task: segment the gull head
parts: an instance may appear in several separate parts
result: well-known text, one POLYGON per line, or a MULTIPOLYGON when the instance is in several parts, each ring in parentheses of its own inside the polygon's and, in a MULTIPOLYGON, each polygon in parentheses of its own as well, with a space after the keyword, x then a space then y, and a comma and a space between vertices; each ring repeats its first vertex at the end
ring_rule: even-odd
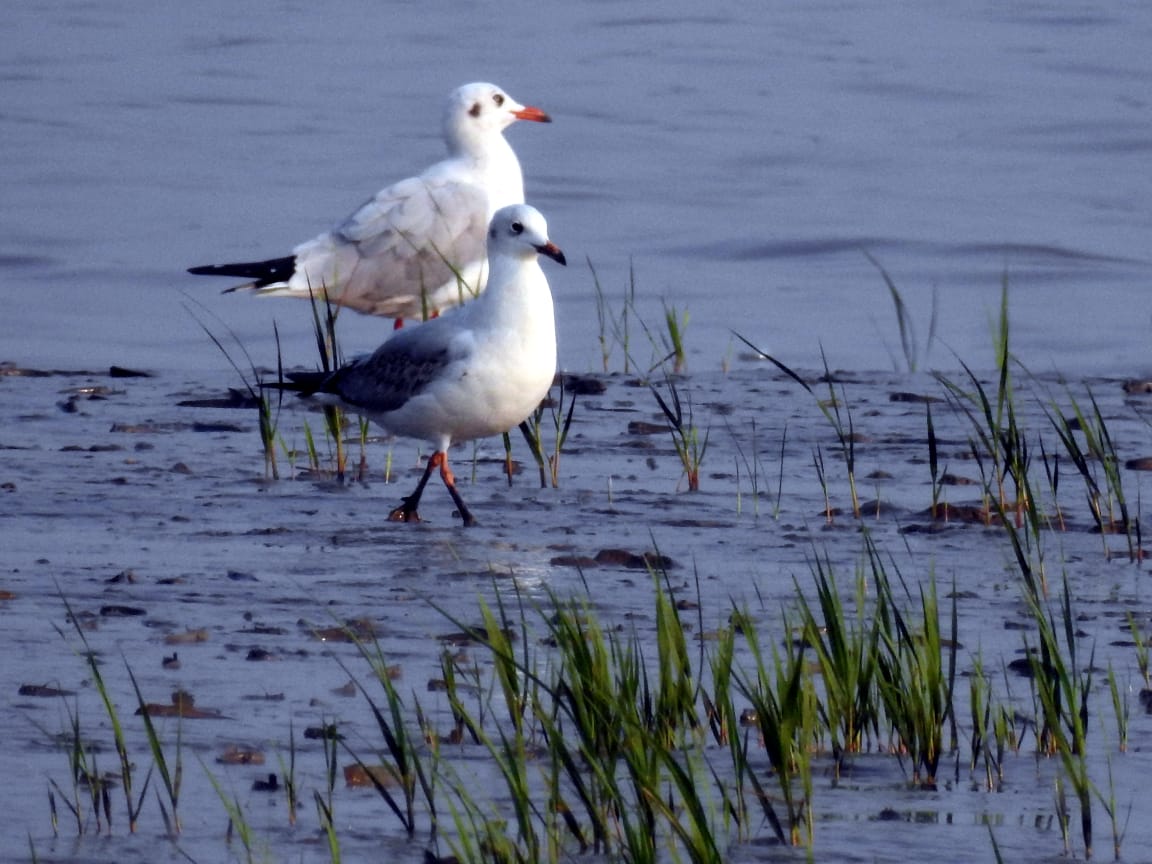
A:
POLYGON ((490 223, 488 234, 488 246, 489 256, 501 254, 519 258, 528 258, 540 253, 566 266, 566 260, 562 251, 548 239, 547 224, 542 214, 532 206, 524 204, 516 204, 502 208, 495 213, 490 223))
POLYGON ((520 104, 499 87, 489 83, 478 82, 461 86, 450 94, 444 116, 445 135, 450 142, 476 142, 499 134, 510 125, 518 120, 528 120, 538 122, 551 122, 550 116, 539 108, 520 104))

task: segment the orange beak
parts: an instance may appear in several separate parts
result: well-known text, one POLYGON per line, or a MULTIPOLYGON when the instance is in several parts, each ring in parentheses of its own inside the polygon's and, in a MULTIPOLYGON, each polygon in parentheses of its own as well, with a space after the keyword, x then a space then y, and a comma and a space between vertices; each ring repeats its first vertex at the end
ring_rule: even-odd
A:
POLYGON ((545 112, 540 109, 533 106, 525 106, 518 110, 512 113, 518 120, 526 120, 545 123, 552 122, 551 117, 545 112))

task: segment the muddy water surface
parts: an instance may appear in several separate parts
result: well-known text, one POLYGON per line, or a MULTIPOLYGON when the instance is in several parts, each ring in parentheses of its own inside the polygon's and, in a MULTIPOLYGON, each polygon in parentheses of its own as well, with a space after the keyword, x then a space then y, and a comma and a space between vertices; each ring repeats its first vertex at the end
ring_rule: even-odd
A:
MULTIPOLYGON (((352 747, 370 755, 381 745, 367 706, 348 686, 350 676, 372 687, 370 672, 351 644, 317 639, 317 632, 351 621, 376 637, 404 692, 414 694, 446 732, 451 724, 443 695, 429 691, 447 635, 458 629, 434 605, 463 621, 477 621, 477 600, 518 589, 531 604, 586 592, 603 621, 651 632, 652 592, 648 573, 612 550, 668 555, 673 586, 695 604, 705 630, 722 624, 734 604, 748 607, 766 639, 780 638, 780 609, 793 607, 794 581, 809 590, 813 556, 825 556, 846 583, 862 556, 862 527, 913 585, 935 577, 944 592, 959 591, 960 668, 966 673, 978 653, 990 669, 1022 656, 1024 612, 1012 552, 1001 530, 961 521, 931 522, 925 405, 908 395, 943 398, 944 386, 928 376, 841 375, 841 397, 852 410, 864 516, 852 518, 846 472, 833 431, 812 397, 768 366, 742 359, 730 373, 690 375, 678 384, 709 437, 699 492, 689 494, 654 397, 630 375, 600 376, 604 393, 580 397, 557 489, 540 490, 534 467, 519 474, 510 489, 500 470, 498 441, 480 446, 471 483, 470 450, 455 457, 465 496, 482 524, 473 530, 459 528, 443 490, 430 487, 421 525, 388 524, 383 517, 419 475, 417 445, 374 441, 367 446, 367 481, 346 483, 309 475, 281 455, 282 480, 266 481, 253 410, 179 405, 220 399, 235 382, 164 375, 134 379, 79 372, 3 376, 0 524, 5 546, 0 584, 6 658, 0 676, 6 745, 0 755, 10 830, 4 857, 23 854, 29 835, 42 860, 174 860, 185 851, 198 861, 225 857, 227 816, 207 777, 209 771, 237 800, 273 860, 327 860, 310 805, 289 831, 283 792, 252 791, 253 783, 279 771, 295 729, 298 780, 307 798, 324 784, 322 748, 301 731, 337 721, 352 747), (73 710, 104 771, 115 768, 108 726, 64 605, 65 599, 82 624, 122 714, 137 766, 151 764, 127 669, 132 668, 147 703, 170 704, 177 690, 191 695, 199 717, 156 720, 167 742, 181 738, 185 762, 182 839, 155 845, 164 827, 155 802, 145 803, 140 837, 126 836, 121 800, 115 799, 112 835, 79 837, 66 813, 53 837, 47 783, 70 789, 66 741, 73 710), (831 504, 842 511, 829 520, 812 458, 823 452, 831 504), (234 747, 260 752, 263 765, 222 764, 234 747), (394 482, 382 479, 390 451, 394 482)), ((992 861, 988 825, 1011 860, 1050 860, 1062 850, 1053 804, 1054 763, 1032 758, 1028 738, 1019 756, 1009 757, 1003 790, 986 792, 962 763, 934 793, 910 788, 897 760, 887 755, 861 755, 838 786, 823 772, 816 780, 817 854, 839 860, 905 860, 954 849, 958 860, 992 861)), ((1081 649, 1101 671, 1113 663, 1132 711, 1129 751, 1120 755, 1102 671, 1096 678, 1092 730, 1095 778, 1103 784, 1111 758, 1119 806, 1139 811, 1152 736, 1152 720, 1136 701, 1140 683, 1124 617, 1129 610, 1152 627, 1145 567, 1128 562, 1121 537, 1100 538, 1083 505, 1083 486, 1066 464, 1058 495, 1067 530, 1047 533, 1045 547, 1053 579, 1067 575, 1076 600, 1081 649)), ((337 784, 336 812, 348 859, 394 844, 394 857, 418 861, 427 836, 410 845, 375 792, 337 784)), ((1095 393, 1122 459, 1150 456, 1146 397, 1125 395, 1119 379, 1070 384, 1078 400, 1095 393)), ((942 463, 959 481, 980 479, 968 454, 971 423, 945 401, 932 406, 942 463)), ((1054 380, 1028 383, 1019 401, 1034 440, 1057 446, 1043 410, 1050 398, 1068 407, 1065 385, 1054 380)), ((482 753, 463 745, 449 755, 493 789, 482 753)), ((1024 715, 1032 712, 1023 678, 997 676, 1024 715)), ((284 440, 300 443, 304 413, 293 409, 280 416, 284 440)), ((1123 848, 1130 854, 1152 841, 1142 820, 1132 819, 1123 848)), ((956 506, 978 503, 977 486, 949 485, 943 499, 956 506)), ((1123 473, 1128 498, 1139 507, 1144 473, 1123 473)), ((1107 849, 1106 818, 1097 811, 1098 848, 1107 849)), ((734 847, 735 860, 758 853, 734 847)))

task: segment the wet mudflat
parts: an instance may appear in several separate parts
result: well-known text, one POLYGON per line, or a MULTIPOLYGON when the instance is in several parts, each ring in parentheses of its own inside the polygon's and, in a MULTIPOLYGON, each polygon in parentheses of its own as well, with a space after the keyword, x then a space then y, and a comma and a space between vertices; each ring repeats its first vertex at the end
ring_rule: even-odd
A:
MULTIPOLYGON (((436 690, 444 651, 463 652, 488 669, 488 656, 461 636, 459 623, 477 623, 480 598, 548 609, 553 597, 585 596, 604 625, 653 633, 653 579, 642 556, 659 552, 693 638, 723 625, 735 607, 748 610, 765 644, 785 642, 781 619, 813 585, 813 560, 825 558, 843 585, 851 584, 864 553, 864 531, 915 590, 935 579, 942 597, 957 594, 959 755, 946 753, 936 790, 916 788, 898 758, 874 751, 851 758, 839 782, 817 758, 814 791, 816 857, 841 860, 904 860, 948 853, 951 860, 994 861, 989 826, 1008 860, 1051 861, 1063 851, 1054 788, 1058 761, 1035 756, 1035 739, 1026 733, 996 792, 968 767, 967 676, 978 657, 1027 727, 1035 713, 1026 678, 1007 667, 1022 658, 1029 625, 1014 553, 1003 529, 981 518, 980 469, 971 455, 974 425, 941 382, 929 375, 837 373, 839 409, 851 413, 860 517, 854 516, 842 443, 814 397, 768 364, 741 356, 727 373, 688 373, 675 386, 707 443, 697 492, 688 492, 667 422, 648 386, 633 375, 594 375, 604 392, 579 396, 556 487, 543 489, 522 439, 512 441, 521 470, 508 486, 498 439, 454 454, 456 473, 480 526, 462 530, 442 489, 430 485, 419 525, 388 524, 384 516, 418 478, 420 452, 413 442, 369 441, 366 480, 340 483, 279 452, 280 480, 266 477, 254 409, 209 407, 239 383, 232 375, 204 381, 171 373, 132 378, 83 371, 3 375, 0 526, 4 541, 0 610, 7 650, 0 678, 5 739, 0 758, 9 793, 4 857, 24 855, 29 841, 41 860, 219 860, 244 857, 211 776, 242 810, 262 854, 274 860, 328 861, 311 794, 326 787, 323 741, 304 734, 336 723, 350 751, 371 763, 383 749, 369 706, 349 680, 380 687, 342 627, 377 641, 402 694, 419 703, 446 740, 452 724, 446 698, 436 690), (101 772, 117 769, 109 726, 66 603, 97 654, 141 778, 152 761, 128 670, 134 675, 167 749, 183 752, 182 835, 166 840, 159 805, 148 793, 136 837, 128 835, 121 792, 112 795, 112 828, 99 833, 89 811, 83 836, 59 800, 53 832, 48 788, 72 789, 67 751, 74 716, 101 772), (290 828, 282 777, 292 748, 303 807, 290 828), (930 404, 938 452, 937 515, 934 520, 926 405, 930 404), (252 788, 272 773, 279 788, 252 788)), ((1152 721, 1138 698, 1143 685, 1126 615, 1152 630, 1146 572, 1135 532, 1100 535, 1088 510, 1084 483, 1062 452, 1057 487, 1037 486, 1053 525, 1043 531, 1046 567, 1054 597, 1065 577, 1072 591, 1081 656, 1092 660, 1091 772, 1106 795, 1111 764, 1127 859, 1152 841, 1139 813, 1152 740, 1152 721), (1131 716, 1123 754, 1104 676, 1112 666, 1131 716)), ((1016 405, 1036 462, 1060 449, 1049 413, 1096 400, 1115 448, 1132 523, 1142 507, 1150 397, 1124 391, 1124 379, 1032 380, 1018 372, 1016 405)), ((338 777, 333 809, 346 861, 387 848, 396 860, 419 860, 429 842, 426 829, 410 841, 375 791, 338 777)), ((482 747, 443 743, 441 752, 501 804, 500 784, 482 747)), ((302 449, 305 421, 322 441, 319 416, 291 407, 278 417, 284 444, 302 449)), ((733 860, 757 858, 772 834, 762 825, 754 842, 732 846, 733 860)), ((1096 807, 1097 854, 1106 858, 1111 841, 1106 815, 1096 807)), ((828 392, 814 374, 805 376, 822 399, 828 392)))

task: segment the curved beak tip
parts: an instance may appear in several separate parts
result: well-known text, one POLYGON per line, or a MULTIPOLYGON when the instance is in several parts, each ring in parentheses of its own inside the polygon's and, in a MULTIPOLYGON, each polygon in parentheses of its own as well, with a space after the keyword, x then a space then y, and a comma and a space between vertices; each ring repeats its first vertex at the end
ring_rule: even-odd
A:
POLYGON ((544 123, 551 123, 552 119, 549 114, 540 109, 533 106, 525 106, 520 109, 513 112, 513 116, 520 120, 525 120, 544 123))
POLYGON ((563 252, 554 244, 550 242, 549 243, 535 247, 538 252, 550 258, 563 266, 566 266, 566 258, 563 252))

